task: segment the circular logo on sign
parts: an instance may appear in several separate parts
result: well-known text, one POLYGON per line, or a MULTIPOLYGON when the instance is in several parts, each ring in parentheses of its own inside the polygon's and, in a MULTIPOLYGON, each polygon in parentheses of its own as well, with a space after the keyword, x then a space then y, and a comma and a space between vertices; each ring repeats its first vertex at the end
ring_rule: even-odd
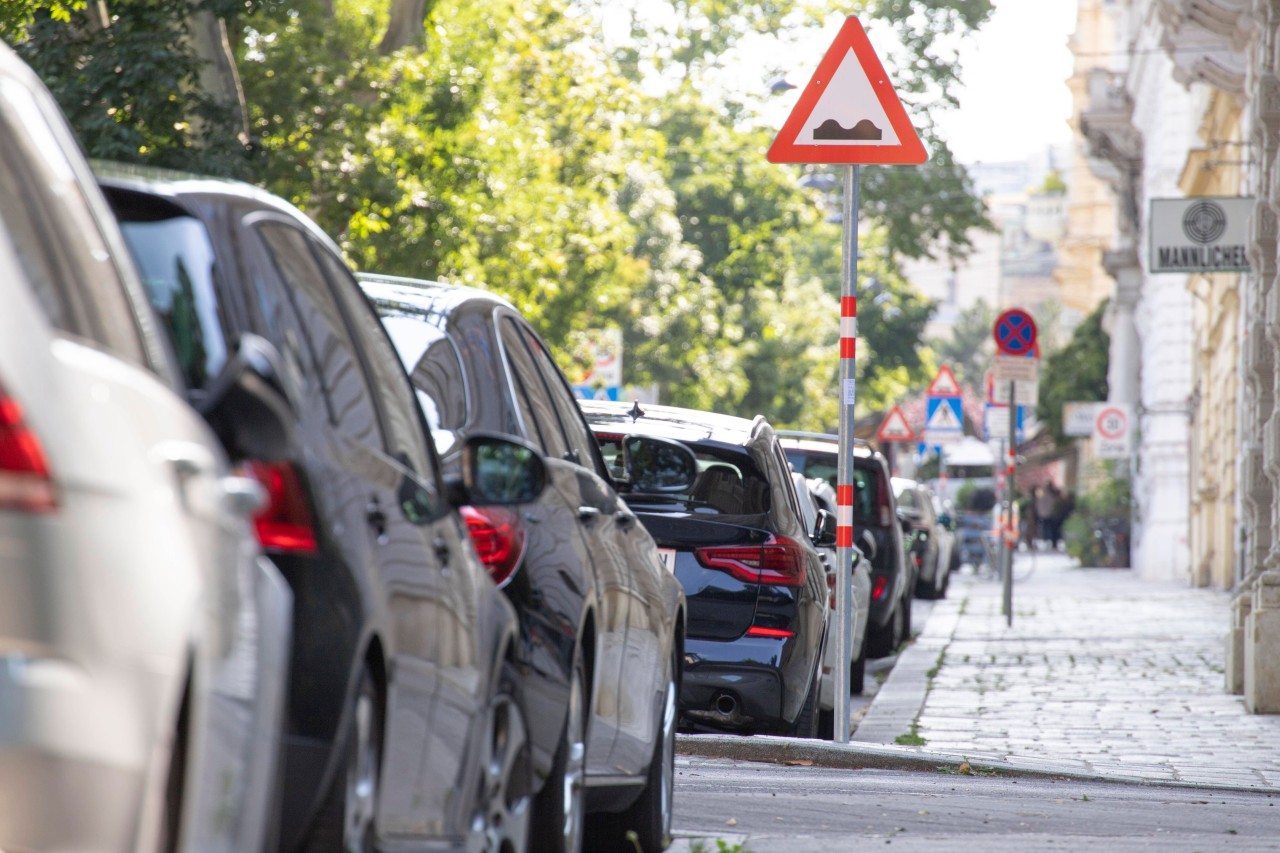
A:
POLYGON ((1189 239, 1202 244, 1208 244, 1218 239, 1224 233, 1227 223, 1227 217, 1222 207, 1214 201, 1201 200, 1188 207, 1183 217, 1183 231, 1189 239))

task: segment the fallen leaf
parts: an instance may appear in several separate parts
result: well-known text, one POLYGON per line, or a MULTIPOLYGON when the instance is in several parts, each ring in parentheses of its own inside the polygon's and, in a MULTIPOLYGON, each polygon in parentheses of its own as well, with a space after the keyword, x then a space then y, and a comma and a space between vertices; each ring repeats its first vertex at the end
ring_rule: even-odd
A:
POLYGON ((968 761, 964 761, 959 765, 958 770, 959 773, 968 775, 972 773, 972 768, 968 761))
POLYGON ((804 759, 792 759, 786 761, 785 764, 791 766, 813 766, 814 762, 812 760, 804 759))
POLYGON ((730 818, 724 823, 728 826, 734 826, 738 823, 735 818, 730 818))
POLYGON ((926 810, 919 810, 917 813, 920 815, 928 815, 930 811, 926 810))

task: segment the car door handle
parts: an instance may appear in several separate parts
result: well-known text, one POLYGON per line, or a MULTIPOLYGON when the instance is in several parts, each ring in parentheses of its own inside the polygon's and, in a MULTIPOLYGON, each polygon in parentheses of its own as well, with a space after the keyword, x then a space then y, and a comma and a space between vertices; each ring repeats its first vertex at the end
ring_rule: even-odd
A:
POLYGON ((225 476, 220 481, 224 504, 231 512, 245 516, 251 516, 268 504, 268 496, 264 487, 255 479, 242 476, 225 476))
POLYGON ((619 510, 614 515, 616 522, 620 528, 629 528, 636 520, 636 516, 633 514, 624 510, 619 510))
POLYGON ((432 543, 433 548, 436 555, 442 562, 447 562, 450 556, 451 551, 447 540, 442 537, 436 537, 432 543))
POLYGON ((588 522, 593 521, 601 515, 600 509, 596 507, 587 505, 583 505, 578 507, 578 516, 580 520, 588 522))

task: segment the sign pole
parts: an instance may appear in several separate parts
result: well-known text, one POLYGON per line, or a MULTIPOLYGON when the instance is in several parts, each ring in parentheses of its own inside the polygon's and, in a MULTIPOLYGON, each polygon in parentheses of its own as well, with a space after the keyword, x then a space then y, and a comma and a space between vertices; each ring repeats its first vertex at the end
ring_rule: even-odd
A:
POLYGON ((1002 610, 1010 627, 1012 623, 1013 562, 1016 543, 1021 533, 1015 527, 1016 485, 1017 401, 1015 394, 1016 383, 1010 380, 1008 401, 1009 413, 1009 425, 1006 476, 1008 500, 1008 525, 1006 529, 1006 557, 1003 581, 1003 601, 1002 610))
POLYGON ((858 249, 857 221, 860 165, 847 165, 845 171, 842 240, 842 262, 839 383, 841 399, 838 426, 837 519, 837 581, 836 586, 837 648, 834 689, 834 741, 848 744, 850 725, 849 718, 851 643, 853 540, 853 461, 856 385, 856 284, 858 249))

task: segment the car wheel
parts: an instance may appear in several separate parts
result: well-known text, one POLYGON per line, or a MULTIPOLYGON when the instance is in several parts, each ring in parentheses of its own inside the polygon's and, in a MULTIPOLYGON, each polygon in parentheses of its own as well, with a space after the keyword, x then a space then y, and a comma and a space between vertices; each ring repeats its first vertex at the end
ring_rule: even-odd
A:
POLYGON ((854 695, 858 695, 862 694, 864 689, 866 665, 867 656, 864 643, 864 649, 857 659, 851 663, 850 672, 850 692, 854 695))
POLYGON ((338 850, 348 853, 365 853, 374 849, 376 831, 375 820, 379 790, 382 731, 381 703, 373 677, 366 667, 362 672, 353 705, 347 716, 347 727, 341 739, 342 756, 323 805, 310 834, 306 848, 311 853, 331 853, 338 850))
POLYGON ((473 822, 473 833, 483 838, 479 849, 489 853, 523 853, 527 849, 531 815, 531 769, 528 753, 529 746, 528 733, 522 710, 514 698, 516 678, 514 667, 510 662, 504 662, 498 689, 490 705, 487 732, 481 763, 480 811, 473 822))
POLYGON ((892 615, 885 624, 869 630, 866 640, 868 649, 866 656, 872 658, 881 658, 892 654, 895 650, 903 631, 902 623, 903 617, 903 605, 900 600, 895 607, 892 615))
POLYGON ((593 820, 590 850, 607 851, 658 853, 670 846, 673 808, 677 687, 675 677, 676 663, 673 659, 671 673, 668 677, 659 728, 643 791, 629 809, 617 814, 604 814, 593 820))
POLYGON ((894 647, 894 652, 912 638, 912 602, 911 597, 907 597, 900 605, 902 612, 901 629, 901 633, 895 642, 894 647))
POLYGON ((578 652, 572 670, 565 728, 556 752, 550 774, 534 802, 532 847, 542 853, 578 853, 582 848, 585 805, 583 787, 585 768, 587 705, 585 666, 578 652))

